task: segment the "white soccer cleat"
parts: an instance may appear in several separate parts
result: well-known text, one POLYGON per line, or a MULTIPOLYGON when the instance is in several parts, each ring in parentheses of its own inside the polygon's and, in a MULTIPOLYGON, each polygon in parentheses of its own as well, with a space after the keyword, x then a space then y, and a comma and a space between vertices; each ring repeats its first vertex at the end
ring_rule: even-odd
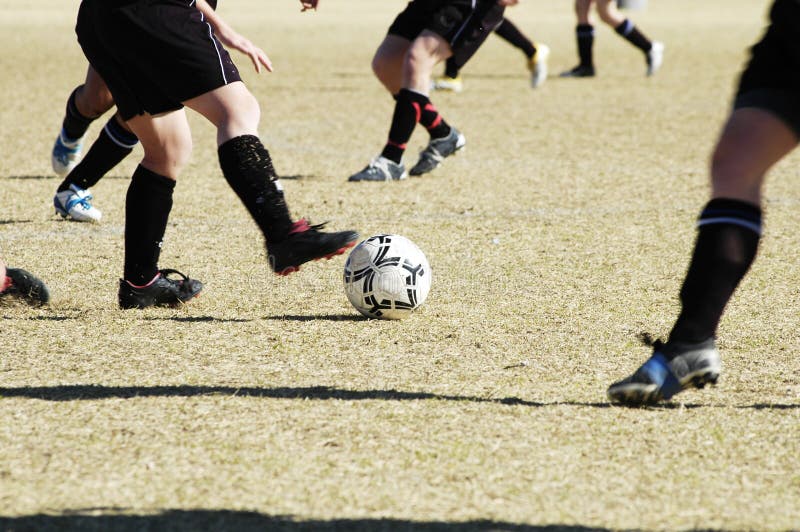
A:
POLYGON ((528 63, 528 67, 531 73, 531 88, 537 88, 543 84, 546 80, 548 75, 548 61, 550 53, 550 49, 547 45, 536 43, 536 52, 532 58, 531 57, 528 63))
POLYGON ((72 184, 68 190, 56 193, 54 200, 54 205, 56 213, 64 218, 70 218, 76 221, 85 222, 99 222, 103 216, 101 212, 90 203, 93 198, 89 190, 84 190, 76 185, 72 184))
POLYGON ((62 128, 54 144, 51 157, 52 167, 55 173, 62 178, 66 176, 80 161, 84 137, 73 140, 67 138, 62 128))
POLYGON ((650 51, 647 52, 647 76, 652 76, 659 70, 662 65, 665 46, 662 42, 654 41, 652 43, 650 51))

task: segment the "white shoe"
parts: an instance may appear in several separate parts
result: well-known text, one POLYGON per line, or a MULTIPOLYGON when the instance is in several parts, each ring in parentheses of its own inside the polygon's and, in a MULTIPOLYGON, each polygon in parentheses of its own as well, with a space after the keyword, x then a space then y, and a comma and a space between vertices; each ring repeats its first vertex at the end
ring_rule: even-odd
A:
POLYGON ((547 45, 536 43, 536 52, 532 58, 528 61, 528 67, 531 72, 531 87, 536 88, 542 85, 548 77, 548 61, 550 53, 550 49, 547 45))
POLYGON ((70 218, 76 221, 85 222, 99 222, 102 217, 102 213, 90 203, 93 198, 89 190, 84 190, 76 185, 72 184, 68 190, 56 193, 53 201, 56 213, 65 218, 70 218))
POLYGON ((62 129, 57 138, 54 144, 51 157, 52 167, 55 173, 62 178, 66 176, 80 161, 84 137, 73 140, 68 139, 62 129))
POLYGON ((649 52, 647 52, 647 76, 652 76, 659 70, 662 65, 665 46, 662 42, 653 41, 649 52))

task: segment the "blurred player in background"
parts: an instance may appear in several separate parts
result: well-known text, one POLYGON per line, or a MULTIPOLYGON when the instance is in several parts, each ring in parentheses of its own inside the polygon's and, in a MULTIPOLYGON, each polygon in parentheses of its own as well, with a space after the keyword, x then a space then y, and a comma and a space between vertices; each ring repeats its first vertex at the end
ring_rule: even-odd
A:
MULTIPOLYGON (((551 51, 547 45, 540 43, 535 43, 526 36, 508 19, 504 18, 502 22, 495 30, 495 34, 500 37, 525 54, 527 67, 530 73, 531 88, 537 88, 545 82, 548 74, 548 59, 551 51)), ((452 56, 446 60, 444 74, 434 79, 433 88, 437 90, 446 90, 460 93, 463 89, 463 81, 459 74, 462 67, 456 56, 452 56)))
POLYGON ((519 0, 412 0, 393 22, 372 61, 373 72, 395 99, 395 106, 388 139, 381 153, 362 170, 350 176, 349 182, 401 180, 410 175, 420 175, 430 172, 439 166, 444 159, 462 148, 466 142, 464 135, 445 121, 428 98, 434 65, 454 55, 462 67, 496 27, 502 22, 505 6, 516 4, 519 0), (408 142, 417 123, 423 124, 430 135, 430 141, 415 165, 407 173, 402 158, 408 142))
POLYGON ((596 10, 601 20, 614 29, 617 33, 643 52, 647 66, 646 75, 651 76, 659 70, 663 61, 664 47, 663 43, 649 40, 636 26, 617 9, 616 0, 575 0, 575 10, 577 17, 576 35, 579 59, 579 65, 561 74, 562 77, 592 77, 596 74, 593 59, 594 29, 590 13, 592 5, 596 3, 596 10))
POLYGON ((680 294, 682 308, 666 343, 656 342, 652 356, 632 375, 611 385, 607 392, 610 400, 633 404, 646 404, 668 399, 687 388, 701 388, 707 383, 716 383, 721 367, 720 357, 715 344, 716 331, 726 305, 755 259, 762 229, 761 195, 767 170, 796 148, 800 135, 800 0, 775 0, 770 10, 770 24, 763 37, 752 49, 749 63, 741 76, 732 111, 717 143, 711 161, 711 198, 699 215, 697 241, 680 294))

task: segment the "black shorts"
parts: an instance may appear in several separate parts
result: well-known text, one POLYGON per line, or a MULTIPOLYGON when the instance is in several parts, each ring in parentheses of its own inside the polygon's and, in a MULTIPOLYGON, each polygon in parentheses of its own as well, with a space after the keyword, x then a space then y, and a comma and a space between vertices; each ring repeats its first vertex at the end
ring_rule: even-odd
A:
POLYGON ((497 0, 412 0, 396 18, 388 30, 388 35, 395 35, 413 41, 424 30, 428 30, 441 36, 450 44, 454 60, 460 69, 471 58, 485 40, 503 20, 504 7, 497 4, 497 0))
POLYGON ((752 47, 750 61, 741 76, 733 108, 756 107, 770 111, 785 121, 800 138, 800 0, 775 0, 770 13, 770 24, 761 40, 752 47))
POLYGON ((194 4, 194 0, 83 0, 80 7, 76 29, 79 42, 89 62, 108 85, 122 118, 126 120, 143 113, 158 114, 182 108, 182 102, 241 79, 228 53, 214 35, 211 27, 194 4))

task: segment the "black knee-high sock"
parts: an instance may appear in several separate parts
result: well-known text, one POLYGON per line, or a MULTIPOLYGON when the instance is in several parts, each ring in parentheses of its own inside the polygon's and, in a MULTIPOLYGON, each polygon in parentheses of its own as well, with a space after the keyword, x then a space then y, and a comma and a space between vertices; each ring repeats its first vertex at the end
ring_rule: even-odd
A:
POLYGON ((460 70, 459 66, 458 66, 455 58, 456 57, 452 56, 446 60, 445 67, 445 75, 450 78, 457 78, 459 74, 460 70))
POLYGON ((580 24, 576 26, 576 34, 579 57, 581 66, 589 67, 593 67, 593 54, 594 32, 594 27, 590 24, 580 24))
POLYGON ((428 96, 406 89, 401 89, 397 95, 394 112, 387 142, 381 154, 382 156, 395 162, 400 163, 408 141, 421 117, 422 110, 429 101, 428 96))
POLYGON ((725 307, 740 282, 755 259, 761 232, 761 211, 758 206, 738 200, 720 198, 709 201, 698 219, 698 235, 692 259, 680 293, 682 309, 668 340, 696 343, 714 336, 725 307))
POLYGON ((220 166, 227 181, 258 225, 268 242, 277 242, 285 239, 293 225, 281 185, 272 163, 270 155, 257 136, 251 135, 243 135, 229 140, 219 146, 218 151, 220 166))
POLYGON ((533 43, 512 23, 507 19, 504 18, 501 24, 495 29, 495 33, 515 47, 521 50, 529 58, 533 57, 536 53, 536 49, 533 43))
POLYGON ((421 108, 419 123, 426 128, 432 139, 436 139, 445 137, 450 133, 451 128, 439 113, 433 103, 429 100, 421 108))
POLYGON ((70 138, 66 140, 76 140, 82 137, 86 132, 90 124, 97 117, 86 117, 81 114, 77 107, 75 100, 76 93, 80 87, 74 90, 70 95, 67 102, 65 116, 62 125, 64 133, 70 138))
POLYGON ((615 28, 616 32, 645 53, 649 52, 652 46, 652 42, 638 30, 631 20, 627 18, 615 28))
POLYGON ((135 285, 141 286, 150 282, 158 272, 158 261, 163 239, 173 202, 172 198, 175 185, 175 181, 151 171, 139 165, 133 174, 126 198, 124 279, 135 285))
POLYGON ((133 133, 128 131, 120 125, 115 116, 111 117, 101 132, 98 138, 92 145, 86 155, 80 162, 66 177, 58 188, 59 192, 68 189, 70 185, 74 184, 83 189, 87 189, 93 186, 108 172, 127 156, 138 142, 137 138, 133 133))

